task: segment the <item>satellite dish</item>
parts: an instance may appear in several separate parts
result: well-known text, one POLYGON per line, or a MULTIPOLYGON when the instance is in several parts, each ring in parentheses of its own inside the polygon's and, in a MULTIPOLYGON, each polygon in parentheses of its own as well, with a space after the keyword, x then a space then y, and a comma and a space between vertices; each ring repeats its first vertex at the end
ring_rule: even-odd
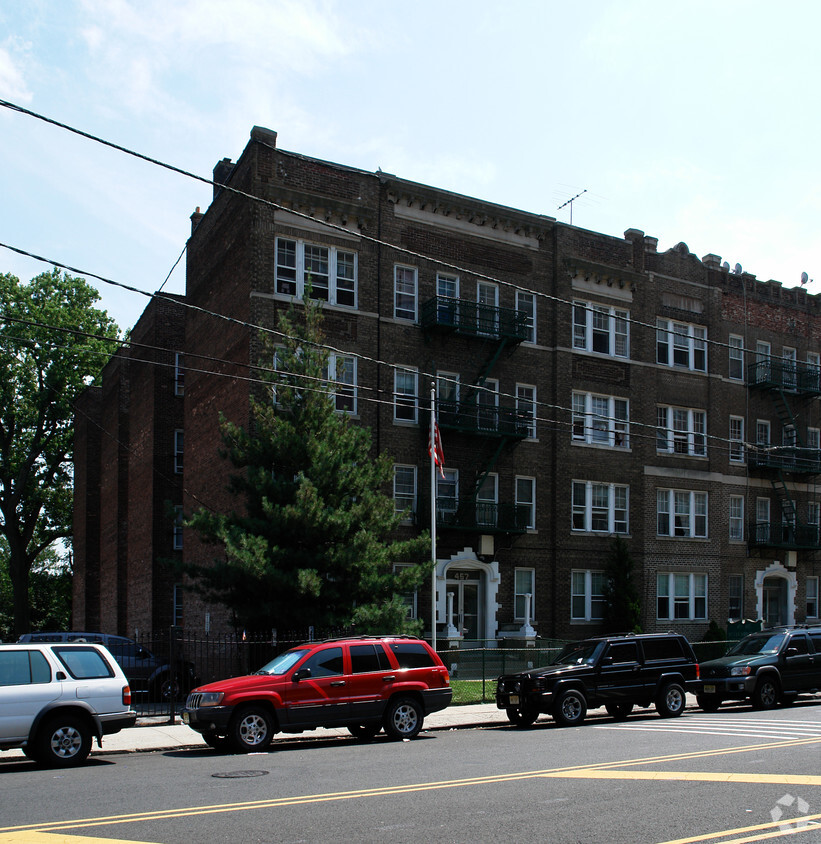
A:
POLYGON ((742 267, 740 263, 736 263, 734 267, 733 272, 736 274, 741 274, 742 272, 742 267))
POLYGON ((722 264, 722 269, 726 271, 729 271, 730 267, 729 263, 726 261, 725 260, 722 264))
POLYGON ((802 272, 801 277, 801 286, 806 285, 809 279, 807 272, 802 272))

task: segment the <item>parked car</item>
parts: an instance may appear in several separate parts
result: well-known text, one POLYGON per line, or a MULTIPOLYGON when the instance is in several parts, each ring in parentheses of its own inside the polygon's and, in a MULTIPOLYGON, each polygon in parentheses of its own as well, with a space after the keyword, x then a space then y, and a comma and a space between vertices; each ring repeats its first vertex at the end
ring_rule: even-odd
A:
POLYGON ((173 666, 132 639, 112 634, 73 631, 69 632, 40 632, 24 634, 19 638, 18 642, 86 642, 104 644, 122 668, 130 684, 133 696, 152 701, 180 700, 198 681, 194 664, 184 660, 176 660, 173 666))
POLYGON ((530 726, 541 713, 549 713, 560 726, 574 726, 582 723, 589 708, 604 706, 609 714, 616 719, 626 718, 634 706, 647 707, 653 703, 661 717, 679 716, 684 710, 686 690, 698 679, 698 664, 692 647, 684 636, 672 633, 592 638, 567 645, 550 666, 498 677, 496 693, 497 707, 505 710, 509 720, 517 726, 530 726))
POLYGON ((748 635, 732 647, 724 657, 703 662, 700 666, 701 682, 697 695, 697 701, 702 709, 708 712, 715 712, 724 700, 750 700, 755 709, 771 709, 779 703, 791 703, 800 692, 814 692, 821 689, 821 626, 809 627, 779 627, 748 635))
POLYGON ((54 767, 68 767, 81 764, 90 753, 93 737, 101 746, 102 737, 134 725, 137 713, 130 708, 131 691, 123 671, 104 646, 96 644, 26 644, 0 645, 0 751, 20 747, 25 755, 43 765, 54 767))
POLYGON ((244 752, 267 749, 276 732, 298 733, 320 727, 346 727, 357 739, 370 740, 382 730, 392 739, 411 739, 421 731, 425 715, 448 707, 452 697, 447 670, 434 650, 423 640, 405 636, 341 638, 305 644, 281 654, 252 675, 217 681, 192 690, 181 713, 182 721, 200 733, 210 746, 244 752))

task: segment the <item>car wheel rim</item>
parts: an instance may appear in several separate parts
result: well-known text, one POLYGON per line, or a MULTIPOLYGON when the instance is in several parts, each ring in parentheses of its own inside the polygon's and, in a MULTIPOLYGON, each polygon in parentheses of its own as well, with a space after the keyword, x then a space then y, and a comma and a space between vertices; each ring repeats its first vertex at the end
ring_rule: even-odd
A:
POLYGON ((673 712, 678 712, 681 708, 683 702, 681 692, 676 688, 668 690, 666 699, 666 703, 669 710, 673 712))
POLYGON ((267 726, 264 720, 259 716, 256 715, 247 717, 241 722, 239 732, 244 743, 249 746, 254 746, 258 745, 264 741, 267 735, 267 726))
POLYGON ((767 706, 770 706, 774 704, 776 699, 775 688, 771 683, 765 683, 762 688, 761 697, 762 702, 767 706))
POLYGON ((57 758, 67 759, 75 756, 78 752, 82 744, 82 737, 78 731, 72 727, 63 727, 53 733, 51 739, 51 746, 52 752, 57 758))
POLYGON ((417 717, 415 709, 408 705, 403 705, 396 709, 393 720, 396 728, 400 733, 405 734, 410 733, 415 729, 417 722, 417 717))
POLYGON ((562 706, 562 714, 569 720, 577 720, 581 711, 581 706, 579 700, 574 696, 570 696, 563 701, 562 706))

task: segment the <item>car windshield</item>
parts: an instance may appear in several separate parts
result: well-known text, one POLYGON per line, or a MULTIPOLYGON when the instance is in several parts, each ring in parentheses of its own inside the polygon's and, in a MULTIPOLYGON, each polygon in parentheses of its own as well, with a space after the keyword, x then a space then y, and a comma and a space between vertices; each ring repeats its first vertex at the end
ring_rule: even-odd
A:
POLYGON ((306 648, 301 648, 288 651, 278 656, 273 660, 264 666, 256 673, 260 674, 283 675, 310 650, 306 648))
POLYGON ((584 664, 593 664, 598 652, 602 647, 602 642, 581 642, 567 645, 559 654, 553 664, 569 665, 584 664))
POLYGON ((728 656, 735 655, 751 655, 777 653, 785 638, 785 633, 778 633, 776 634, 764 634, 751 636, 743 639, 728 651, 728 656))

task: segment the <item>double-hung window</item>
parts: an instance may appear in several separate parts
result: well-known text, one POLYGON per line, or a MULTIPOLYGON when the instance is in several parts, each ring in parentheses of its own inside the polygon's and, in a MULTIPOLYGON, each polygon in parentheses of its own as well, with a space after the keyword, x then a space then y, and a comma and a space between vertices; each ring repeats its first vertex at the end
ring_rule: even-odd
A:
POLYGON ((622 534, 628 533, 628 487, 624 485, 599 483, 588 481, 572 481, 572 530, 577 531, 622 534))
POLYGON ((744 538, 744 496, 731 495, 729 498, 729 539, 732 541, 742 541, 744 538))
POLYGON ((394 465, 393 494, 396 512, 403 514, 402 523, 412 523, 416 510, 416 488, 417 470, 415 466, 403 465, 394 465))
POLYGON ((498 518, 498 474, 490 473, 484 479, 476 493, 476 522, 478 526, 496 527, 498 518))
POLYGON ((172 531, 172 546, 173 550, 182 550, 183 546, 183 523, 184 519, 183 514, 183 505, 174 505, 174 519, 172 531))
POLYGON ((394 265, 394 318, 415 322, 417 318, 417 292, 418 272, 416 267, 401 265, 394 265))
POLYGON ((574 570, 571 574, 571 619, 577 621, 598 621, 604 618, 605 598, 604 594, 606 581, 604 571, 588 570, 574 570))
POLYGON ((743 338, 736 335, 729 335, 729 378, 735 380, 744 380, 744 359, 743 338))
POLYGON ((394 421, 417 423, 418 414, 418 371, 414 369, 399 368, 394 370, 394 421))
POLYGON ((707 574, 663 572, 657 574, 657 619, 662 620, 701 620, 707 617, 707 574))
POLYGON ((733 462, 744 462, 745 458, 744 441, 744 417, 731 416, 729 422, 729 459, 733 462))
POLYGON ((175 396, 184 396, 184 380, 185 376, 184 361, 184 354, 181 352, 175 352, 175 359, 174 372, 175 396))
POLYGON ((573 348, 589 352, 595 352, 611 356, 625 358, 629 357, 629 311, 580 301, 574 301, 573 306, 573 348))
POLYGON ((524 315, 526 319, 526 329, 525 342, 536 343, 536 304, 535 295, 517 290, 515 299, 516 309, 519 313, 524 315))
POLYGON ((516 568, 514 572, 514 621, 532 621, 534 613, 533 609, 535 600, 535 569, 529 568, 516 568), (530 598, 529 614, 526 612, 528 594, 530 598))
POLYGON ((516 384, 516 413, 519 424, 526 424, 528 432, 527 436, 532 439, 536 439, 536 387, 530 385, 516 384))
POLYGON ((177 474, 182 474, 184 465, 184 429, 177 429, 174 433, 174 472, 177 474))
POLYGON ((728 578, 728 618, 736 620, 740 619, 744 617, 743 602, 743 586, 744 580, 743 575, 731 574, 728 578))
POLYGON ((535 529, 535 487, 536 483, 535 478, 529 477, 521 477, 517 476, 515 480, 515 502, 517 510, 517 517, 519 512, 526 521, 522 526, 528 529, 535 529))
POLYGON ((352 251, 285 238, 276 238, 276 292, 301 298, 309 287, 311 298, 350 308, 357 307, 357 254, 352 251))
POLYGON ((707 515, 708 497, 706 492, 666 489, 657 489, 657 535, 662 536, 689 538, 707 538, 707 515))
POLYGON ((449 517, 456 513, 458 507, 459 483, 458 470, 444 468, 436 477, 436 499, 437 521, 447 521, 449 517))
POLYGON ((658 317, 657 322, 657 363, 665 365, 703 372, 707 372, 706 328, 698 325, 678 323, 658 317))
POLYGON ((664 406, 657 406, 657 430, 656 447, 658 452, 663 453, 680 454, 694 456, 706 456, 706 412, 701 410, 664 406))
POLYGON ((353 414, 357 414, 357 359, 353 356, 331 353, 329 357, 328 368, 324 375, 330 382, 335 409, 339 412, 345 412, 353 414))
MULTIPOLYGON (((806 588, 806 618, 819 618, 819 579, 817 576, 807 577, 806 588)), ((817 649, 817 638, 816 641, 816 651, 817 649)))
POLYGON ((574 392, 572 396, 572 439, 582 442, 626 449, 629 445, 629 408, 627 399, 574 392))

